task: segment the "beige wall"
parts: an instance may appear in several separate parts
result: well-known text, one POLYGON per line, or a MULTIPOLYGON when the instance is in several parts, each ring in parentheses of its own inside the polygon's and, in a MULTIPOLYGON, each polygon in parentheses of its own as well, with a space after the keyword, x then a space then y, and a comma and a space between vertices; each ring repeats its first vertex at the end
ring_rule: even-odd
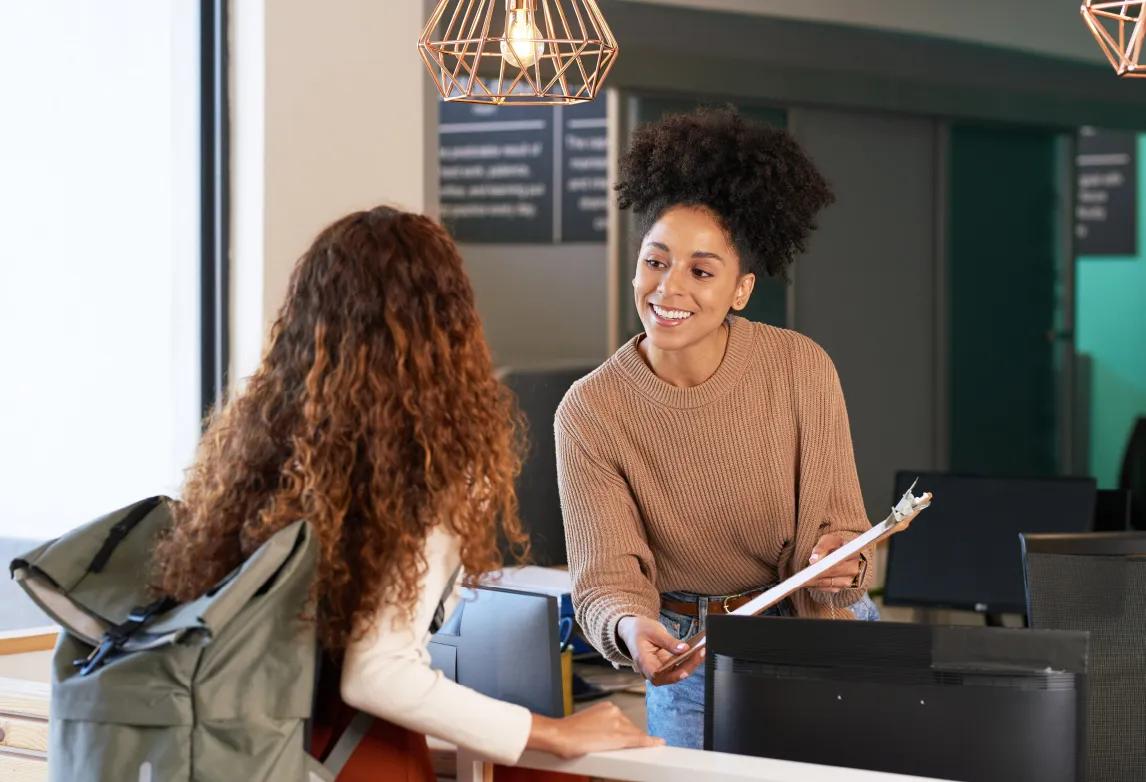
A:
POLYGON ((436 212, 436 104, 415 45, 427 12, 419 0, 242 0, 231 5, 232 109, 232 378, 248 376, 260 358, 265 331, 281 304, 292 265, 322 227, 348 212, 384 203, 418 211, 436 212))
POLYGON ((851 25, 942 37, 1089 61, 1104 61, 1100 51, 1081 19, 1078 0, 814 0, 638 0, 623 0, 627 2, 641 2, 764 15, 826 23, 851 25))
POLYGON ((485 335, 498 366, 522 369, 561 366, 592 366, 606 359, 610 352, 607 327, 607 273, 605 244, 514 245, 468 244, 461 247, 468 273, 473 283, 477 305, 482 317, 485 335))

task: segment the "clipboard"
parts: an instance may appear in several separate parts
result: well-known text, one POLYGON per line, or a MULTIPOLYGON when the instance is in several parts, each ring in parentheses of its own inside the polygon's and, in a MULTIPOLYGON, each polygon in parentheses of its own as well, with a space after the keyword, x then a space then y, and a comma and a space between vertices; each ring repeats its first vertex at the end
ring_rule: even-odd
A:
MULTIPOLYGON (((729 615, 750 616, 759 614, 808 584, 827 571, 871 545, 879 542, 893 534, 904 531, 921 511, 930 506, 932 495, 927 493, 917 497, 912 492, 916 484, 916 480, 894 507, 885 520, 811 565, 732 611, 729 615)), ((651 676, 654 685, 670 684, 669 678, 674 671, 706 645, 706 634, 701 631, 688 640, 689 648, 669 660, 651 676)))

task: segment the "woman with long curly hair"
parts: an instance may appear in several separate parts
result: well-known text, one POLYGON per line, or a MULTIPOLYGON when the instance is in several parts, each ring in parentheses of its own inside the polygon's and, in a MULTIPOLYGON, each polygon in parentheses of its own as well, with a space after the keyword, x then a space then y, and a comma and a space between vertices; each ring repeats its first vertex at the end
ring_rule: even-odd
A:
MULTIPOLYGON (((558 470, 577 620, 597 648, 609 659, 650 677, 703 626, 708 614, 730 611, 869 528, 859 486, 845 405, 835 368, 825 352, 804 335, 740 318, 760 274, 782 278, 815 227, 816 214, 833 200, 830 189, 811 161, 785 131, 750 122, 727 108, 671 116, 638 129, 620 167, 619 204, 637 212, 642 239, 633 279, 634 303, 645 330, 569 390, 556 415, 558 470)), ((703 663, 703 650, 673 674, 672 684, 646 688, 649 731, 676 746, 699 747, 703 741, 704 676, 689 674, 703 663)), ((851 619, 873 575, 868 552, 840 564, 770 613, 851 619)))
POLYGON ((301 518, 311 523, 320 549, 313 592, 318 636, 329 656, 342 659, 341 694, 345 703, 414 732, 399 741, 425 756, 424 733, 435 735, 509 764, 528 746, 564 756, 655 743, 612 707, 597 707, 557 721, 475 693, 431 671, 426 645, 435 610, 460 564, 469 582, 499 567, 498 534, 519 547, 527 542, 517 517, 514 480, 519 468, 518 420, 509 393, 495 378, 471 288, 455 245, 443 229, 426 217, 381 207, 348 215, 324 229, 297 264, 261 364, 243 390, 213 415, 175 511, 173 527, 154 554, 158 588, 179 600, 192 600, 215 584, 280 529, 301 518))

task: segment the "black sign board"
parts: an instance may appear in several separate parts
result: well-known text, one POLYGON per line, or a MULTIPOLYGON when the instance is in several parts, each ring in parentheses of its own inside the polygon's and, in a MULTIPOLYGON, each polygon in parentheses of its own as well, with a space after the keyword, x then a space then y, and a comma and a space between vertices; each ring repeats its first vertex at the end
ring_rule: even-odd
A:
POLYGON ((444 223, 457 241, 488 243, 548 243, 553 231, 553 113, 551 107, 515 107, 511 110, 485 105, 442 103, 440 111, 439 142, 441 215, 444 223))
POLYGON ((439 146, 441 215, 444 223, 457 241, 469 243, 523 243, 604 242, 608 192, 605 108, 603 99, 575 106, 507 107, 450 103, 440 104, 439 146))
POLYGON ((561 120, 563 140, 561 191, 561 233, 557 240, 565 242, 604 242, 609 192, 607 173, 607 143, 605 103, 597 100, 589 103, 560 108, 557 113, 561 120))
POLYGON ((1099 255, 1132 256, 1137 254, 1137 136, 1134 132, 1081 128, 1078 138, 1076 163, 1077 179, 1075 233, 1077 256, 1099 255))

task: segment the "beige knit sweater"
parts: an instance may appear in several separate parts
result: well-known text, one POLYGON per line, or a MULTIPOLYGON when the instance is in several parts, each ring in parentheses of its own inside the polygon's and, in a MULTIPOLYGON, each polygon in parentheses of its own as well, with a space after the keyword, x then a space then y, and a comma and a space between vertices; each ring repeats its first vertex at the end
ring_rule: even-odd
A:
MULTIPOLYGON (((625 615, 658 616, 660 592, 681 591, 714 595, 732 594, 777 582, 807 565, 814 545, 826 531, 842 532, 846 540, 869 528, 857 477, 844 398, 834 366, 821 347, 801 334, 733 317, 724 360, 712 377, 696 387, 677 388, 659 379, 645 363, 634 338, 568 392, 558 410, 555 425, 559 484, 577 620, 597 649, 614 663, 630 662, 616 641, 616 625, 625 615)), ((874 568, 866 568, 860 587, 835 594, 803 590, 792 597, 797 616, 853 618, 849 609, 871 582, 874 568)))

